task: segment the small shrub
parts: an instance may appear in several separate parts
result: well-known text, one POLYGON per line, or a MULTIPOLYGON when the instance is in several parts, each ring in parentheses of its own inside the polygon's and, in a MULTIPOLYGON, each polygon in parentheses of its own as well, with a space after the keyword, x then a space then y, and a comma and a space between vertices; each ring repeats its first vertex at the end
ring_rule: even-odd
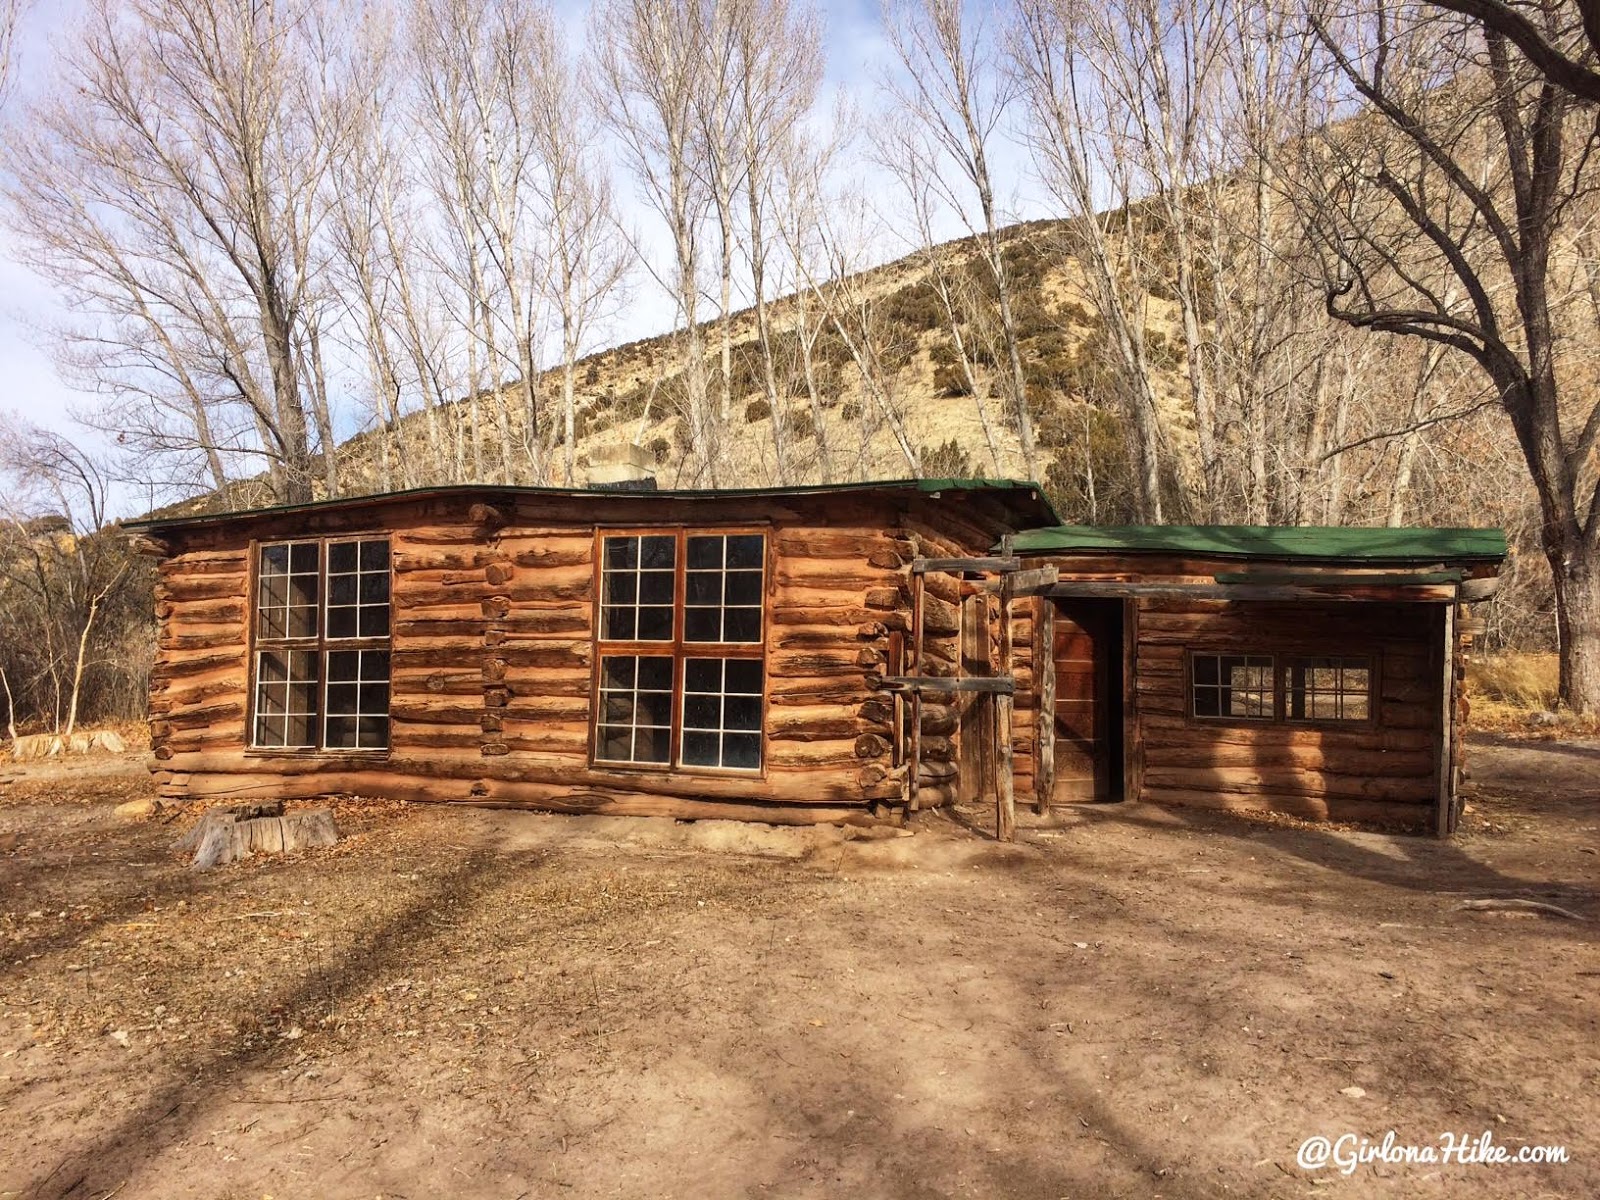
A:
POLYGON ((745 419, 747 423, 754 423, 771 417, 772 411, 770 403, 764 398, 758 398, 749 402, 745 408, 745 419))
POLYGON ((860 420, 862 412, 859 402, 852 400, 844 403, 840 411, 840 418, 847 423, 854 423, 860 420))
POLYGON ((953 438, 936 447, 922 446, 919 456, 922 464, 922 473, 925 478, 946 479, 974 478, 977 472, 973 469, 968 452, 953 438))

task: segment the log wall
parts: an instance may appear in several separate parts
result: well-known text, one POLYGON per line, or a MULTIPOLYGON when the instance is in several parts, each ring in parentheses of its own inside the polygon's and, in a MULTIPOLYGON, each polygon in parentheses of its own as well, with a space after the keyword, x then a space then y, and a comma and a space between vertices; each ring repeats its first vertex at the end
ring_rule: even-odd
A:
POLYGON ((1273 604, 1184 599, 1139 601, 1134 659, 1135 733, 1139 749, 1138 796, 1149 801, 1223 809, 1270 810, 1312 819, 1371 820, 1431 829, 1438 799, 1441 704, 1442 606, 1421 604, 1309 603, 1273 604), (1197 720, 1189 717, 1185 656, 1188 651, 1370 656, 1377 672, 1374 721, 1343 724, 1197 720))
MULTIPOLYGON (((983 554, 1007 528, 1000 510, 975 494, 895 500, 870 495, 686 500, 619 494, 614 498, 519 497, 469 505, 459 497, 416 499, 246 519, 168 532, 157 597, 162 629, 153 685, 151 733, 164 797, 293 797, 346 793, 595 812, 798 821, 857 819, 899 804, 906 792, 893 700, 877 687, 909 625, 909 561, 920 554, 983 554), (597 520, 608 526, 765 527, 769 538, 764 769, 759 775, 592 766, 590 760, 595 654, 597 520), (391 735, 388 752, 273 752, 247 747, 250 557, 256 541, 350 534, 388 535, 392 554, 391 735)), ((932 704, 924 712, 927 804, 954 795, 954 714, 932 704)), ((936 584, 929 593, 930 671, 953 671, 956 653, 955 600, 936 584)))

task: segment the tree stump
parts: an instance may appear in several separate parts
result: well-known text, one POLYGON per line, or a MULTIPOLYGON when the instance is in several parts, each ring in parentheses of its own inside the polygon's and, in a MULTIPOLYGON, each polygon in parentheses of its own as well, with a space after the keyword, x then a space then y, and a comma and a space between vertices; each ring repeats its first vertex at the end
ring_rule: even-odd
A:
POLYGON ((265 804, 246 805, 209 810, 195 826, 176 843, 175 849, 194 852, 193 869, 204 870, 249 857, 256 853, 277 853, 334 845, 338 839, 338 831, 330 809, 313 809, 284 814, 282 801, 265 804))

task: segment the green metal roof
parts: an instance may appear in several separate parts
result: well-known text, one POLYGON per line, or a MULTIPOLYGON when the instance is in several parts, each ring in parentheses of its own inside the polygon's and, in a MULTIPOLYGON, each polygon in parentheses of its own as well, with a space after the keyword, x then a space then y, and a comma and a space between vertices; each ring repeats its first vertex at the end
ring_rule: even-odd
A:
POLYGON ((1011 541, 1016 554, 1093 553, 1189 554, 1210 557, 1362 563, 1429 563, 1464 560, 1497 561, 1504 559, 1508 547, 1502 530, 1490 528, 1413 528, 1230 526, 1063 526, 1039 527, 1016 534, 1011 541))
POLYGON ((224 523, 229 521, 379 504, 397 500, 428 498, 462 498, 570 497, 612 501, 645 499, 680 500, 823 496, 831 494, 885 493, 910 491, 930 495, 948 492, 991 493, 1026 517, 1021 524, 1060 519, 1037 483, 1007 479, 971 478, 940 478, 875 481, 762 488, 624 490, 612 488, 565 488, 470 484, 434 486, 227 512, 151 517, 121 522, 124 528, 151 531, 224 523))

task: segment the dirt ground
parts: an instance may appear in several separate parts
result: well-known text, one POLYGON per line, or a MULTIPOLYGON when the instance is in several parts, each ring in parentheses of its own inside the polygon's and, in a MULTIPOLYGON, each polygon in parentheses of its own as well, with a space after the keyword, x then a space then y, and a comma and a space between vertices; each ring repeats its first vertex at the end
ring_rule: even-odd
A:
POLYGON ((942 817, 910 836, 866 839, 839 832, 343 803, 339 847, 192 874, 169 846, 190 818, 120 820, 111 806, 149 791, 138 759, 1 769, 0 884, 0 1197, 828 1197, 1599 1196, 1600 744, 1477 745, 1468 831, 1454 842, 1250 821, 1143 806, 1084 807, 1006 847, 942 817), (1566 1165, 1364 1164, 1353 1173, 1302 1170, 1295 1150, 1309 1135, 1383 1137, 1430 1147, 1447 1131, 1504 1146, 1565 1145, 1566 1165), (1548 900, 1589 920, 1463 911, 1478 896, 1548 900))

